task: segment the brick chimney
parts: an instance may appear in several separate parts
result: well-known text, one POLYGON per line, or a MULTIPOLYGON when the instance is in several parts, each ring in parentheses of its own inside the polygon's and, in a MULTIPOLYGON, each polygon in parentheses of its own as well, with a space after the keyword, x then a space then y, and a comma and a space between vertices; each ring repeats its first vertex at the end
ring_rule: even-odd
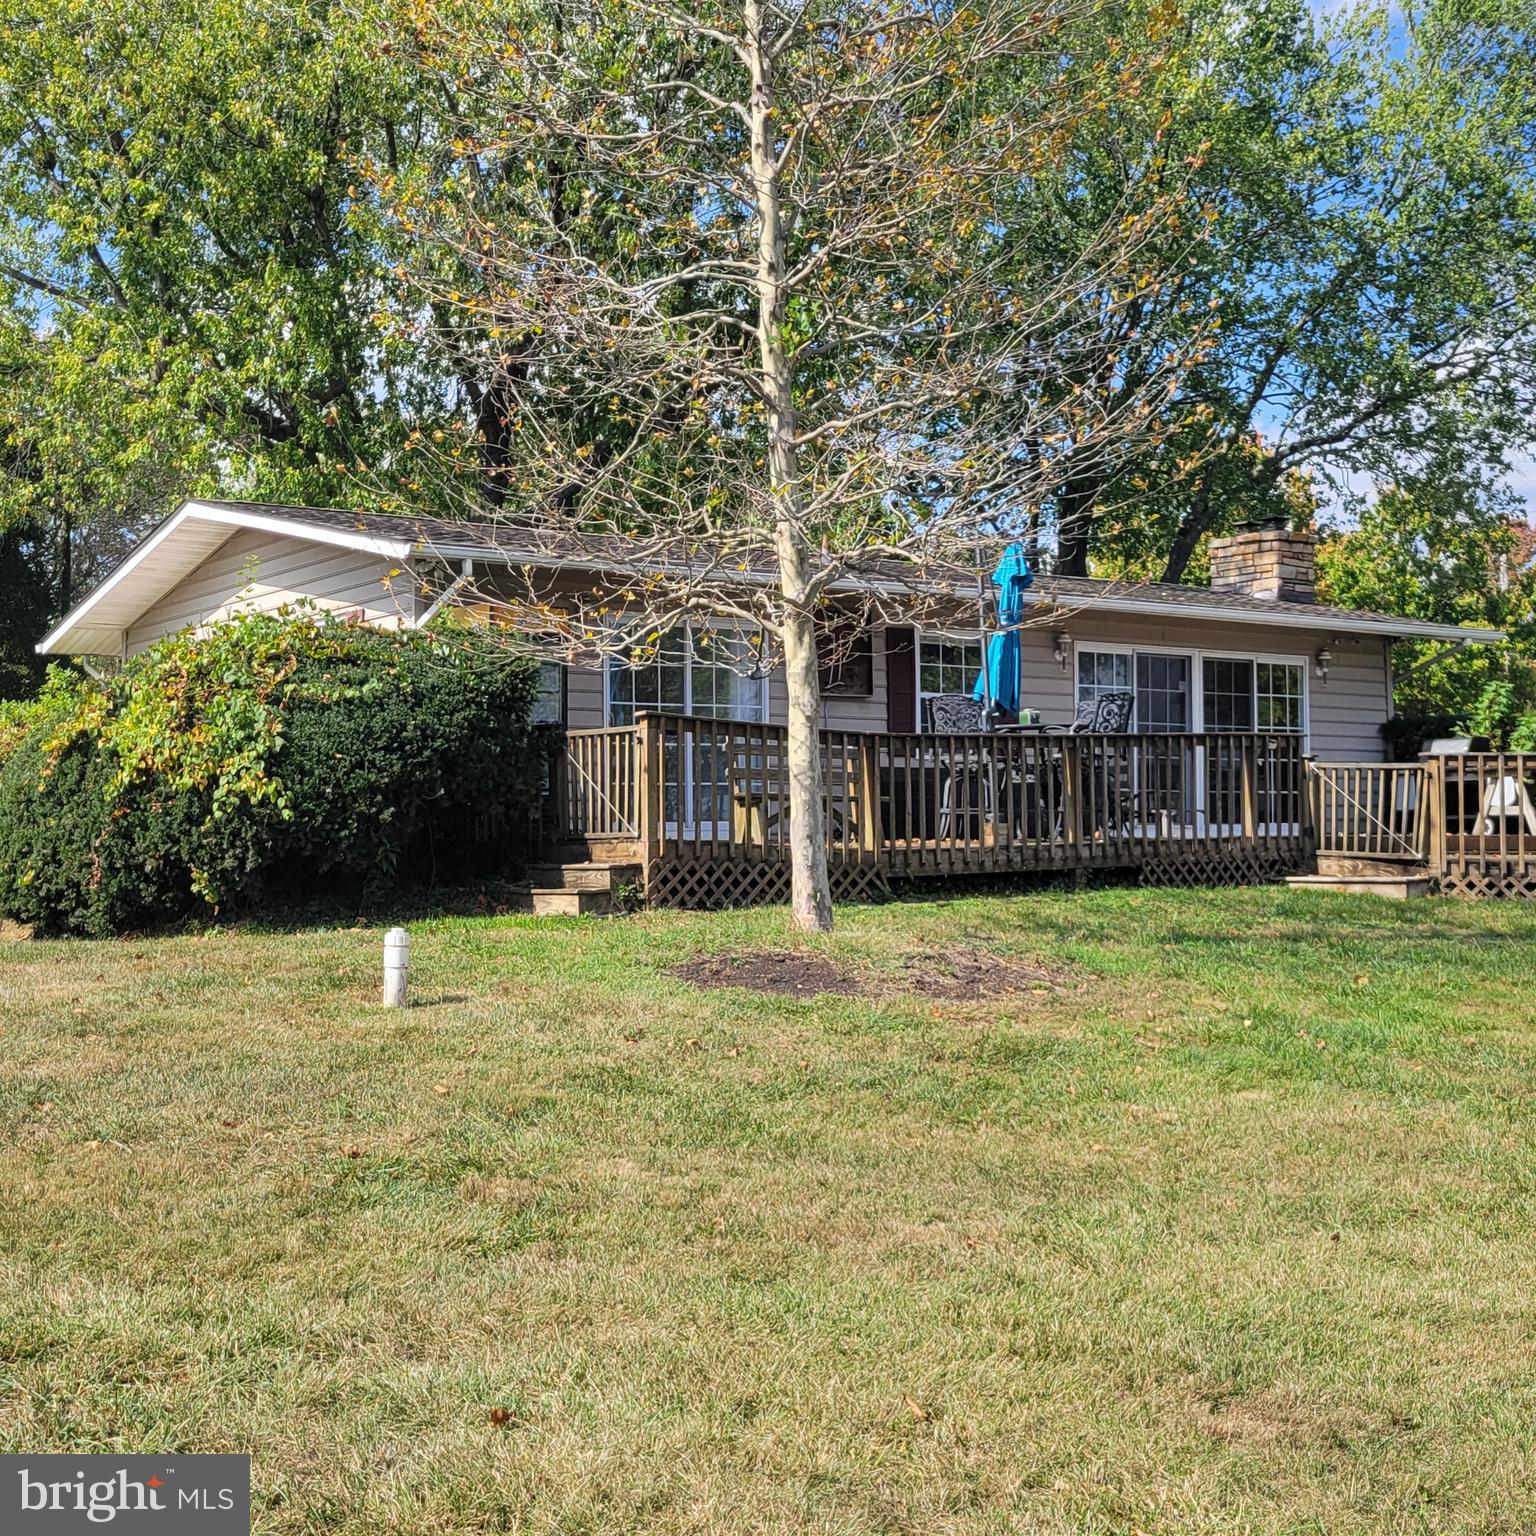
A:
POLYGON ((1211 588, 1215 591, 1278 602, 1315 603, 1315 535, 1310 531, 1294 531, 1278 519, 1241 525, 1233 536, 1213 540, 1210 547, 1211 588))

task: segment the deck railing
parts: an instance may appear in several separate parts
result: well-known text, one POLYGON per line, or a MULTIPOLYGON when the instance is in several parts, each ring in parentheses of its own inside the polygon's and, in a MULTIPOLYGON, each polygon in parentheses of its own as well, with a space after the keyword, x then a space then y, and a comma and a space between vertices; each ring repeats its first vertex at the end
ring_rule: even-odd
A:
POLYGON ((564 752, 555 754, 554 799, 559 834, 576 838, 637 838, 640 830, 639 731, 631 726, 567 731, 564 752))
MULTIPOLYGON (((1233 844, 1282 857, 1300 854, 1310 834, 1302 739, 1289 734, 1078 735, 1046 732, 933 735, 822 731, 825 836, 832 863, 874 865, 899 876, 1130 864, 1171 856, 1214 859, 1233 844)), ((645 859, 787 859, 793 793, 783 726, 652 714, 633 726, 571 733, 556 800, 567 836, 632 840, 645 859)))
POLYGON ((1434 796, 1431 790, 1433 763, 1312 763, 1310 779, 1318 853, 1323 856, 1401 862, 1423 862, 1429 857, 1434 796))
MULTIPOLYGON (((1536 894, 1536 753, 1427 757, 1416 763, 1308 763, 1299 735, 1208 733, 1105 735, 1037 732, 933 735, 821 731, 825 837, 832 865, 906 876, 1159 864, 1234 872, 1299 866, 1313 850, 1325 857, 1422 866, 1448 890, 1477 894, 1536 894)), ((651 714, 634 725, 568 732, 550 777, 551 832, 557 842, 605 843, 648 865, 787 862, 793 794, 784 726, 651 714)))
POLYGON ((1536 753, 1485 753, 1425 756, 1413 764, 1313 763, 1309 777, 1319 856, 1415 864, 1439 879, 1442 890, 1476 894, 1536 894, 1536 753))
POLYGON ((1432 852, 1439 870, 1476 882, 1514 868, 1527 872, 1536 866, 1536 753, 1487 753, 1427 759, 1438 775, 1431 794, 1442 811, 1432 852))

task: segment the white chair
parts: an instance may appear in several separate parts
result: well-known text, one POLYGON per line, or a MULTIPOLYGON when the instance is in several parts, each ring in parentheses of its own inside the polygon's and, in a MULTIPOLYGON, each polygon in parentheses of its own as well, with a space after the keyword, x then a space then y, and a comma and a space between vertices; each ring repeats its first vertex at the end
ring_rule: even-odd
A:
POLYGON ((1536 810, 1523 782, 1512 775, 1505 775, 1488 783, 1485 789, 1479 815, 1482 836, 1486 837, 1494 833, 1496 823, 1512 817, 1520 819, 1527 830, 1536 836, 1536 810))

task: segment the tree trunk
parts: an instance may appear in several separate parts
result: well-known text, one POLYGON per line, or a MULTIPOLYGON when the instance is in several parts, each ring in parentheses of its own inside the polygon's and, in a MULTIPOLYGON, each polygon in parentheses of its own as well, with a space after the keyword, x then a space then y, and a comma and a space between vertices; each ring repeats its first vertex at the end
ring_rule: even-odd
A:
POLYGON ((810 555, 802 536, 781 522, 778 532, 778 554, 787 608, 780 630, 785 656, 787 691, 787 761, 790 784, 790 839, 793 918, 798 927, 813 931, 829 931, 833 922, 827 855, 824 772, 819 733, 820 697, 818 657, 812 613, 808 604, 796 602, 790 589, 803 586, 810 555))
POLYGON ((1094 510, 1099 488, 1098 476, 1079 472, 1070 476, 1062 487, 1058 502, 1058 533, 1055 571, 1062 575, 1087 577, 1088 573, 1094 510))
POLYGON ((1213 472, 1208 466, 1203 473, 1193 501, 1185 513, 1175 534, 1160 580, 1166 583, 1180 583, 1202 538, 1215 520, 1212 512, 1213 490, 1213 472))
POLYGON ((784 342, 786 251, 774 126, 773 52, 763 30, 764 0, 747 0, 744 12, 746 39, 744 58, 751 73, 751 159, 758 218, 757 285, 760 382, 768 414, 770 487, 775 507, 775 544, 783 609, 780 631, 785 653, 788 706, 787 765, 790 784, 790 833, 793 916, 798 927, 826 932, 832 925, 824 808, 825 787, 819 737, 820 689, 811 585, 812 553, 803 523, 792 379, 784 342))

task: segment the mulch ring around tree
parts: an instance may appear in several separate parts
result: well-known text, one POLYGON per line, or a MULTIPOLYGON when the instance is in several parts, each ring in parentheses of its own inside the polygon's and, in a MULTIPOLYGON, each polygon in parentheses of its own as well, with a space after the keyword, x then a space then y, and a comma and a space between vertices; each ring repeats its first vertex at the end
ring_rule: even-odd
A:
POLYGON ((981 947, 965 946, 943 951, 918 950, 902 955, 899 961, 907 986, 899 989, 927 998, 961 1001, 974 1000, 982 997, 1063 991, 1076 984, 1066 970, 981 947))
POLYGON ((821 995, 877 997, 907 994, 934 1000, 971 1001, 989 997, 1073 990, 1079 985, 1067 970, 1016 957, 983 945, 970 944, 943 950, 912 950, 896 957, 896 970, 869 974, 814 953, 794 951, 753 951, 703 955, 671 969, 669 974, 703 989, 740 988, 766 995, 811 997, 821 995))
POLYGON ((768 995, 805 996, 828 994, 855 996, 865 991, 857 977, 824 957, 808 953, 761 951, 700 956, 673 969, 669 973, 702 989, 741 988, 768 995))

